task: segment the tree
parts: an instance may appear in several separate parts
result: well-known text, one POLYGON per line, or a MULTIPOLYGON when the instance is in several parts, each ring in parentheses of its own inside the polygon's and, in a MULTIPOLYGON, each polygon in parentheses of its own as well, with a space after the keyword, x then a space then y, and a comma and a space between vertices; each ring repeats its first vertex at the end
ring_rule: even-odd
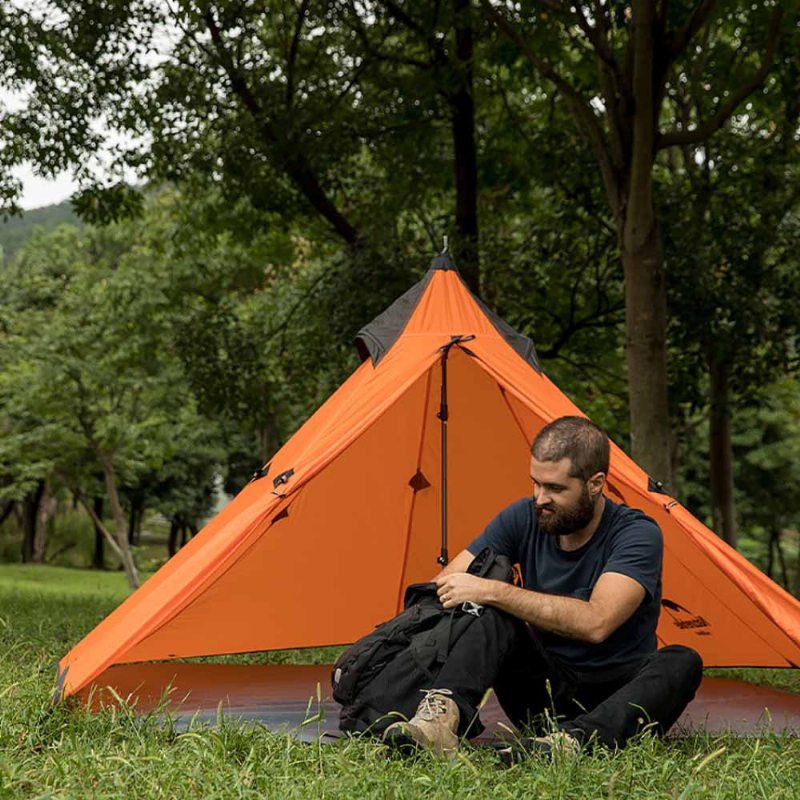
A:
MULTIPOLYGON (((106 139, 97 122, 108 119, 106 111, 125 106, 130 86, 144 79, 150 71, 151 45, 160 18, 152 4, 141 0, 106 0, 102 2, 66 3, 4 4, 0 10, 0 88, 17 103, 0 105, 0 130, 4 131, 0 151, 0 214, 18 213, 21 185, 12 170, 29 162, 42 177, 53 177, 69 169, 84 187, 97 180, 98 157, 106 139), (109 58, 109 53, 120 40, 126 43, 125 60, 109 58)), ((139 197, 127 189, 121 172, 113 170, 101 179, 105 193, 90 192, 80 203, 87 211, 102 198, 103 211, 111 218, 136 207, 139 197)))
MULTIPOLYGON (((670 286, 673 402, 686 402, 691 409, 706 405, 709 413, 711 503, 714 529, 733 546, 736 541, 732 432, 734 415, 760 396, 760 387, 771 384, 797 367, 794 349, 800 293, 800 270, 795 247, 800 209, 796 131, 800 112, 800 71, 797 65, 797 42, 786 41, 778 54, 769 93, 754 96, 734 125, 701 146, 684 145, 662 173, 662 211, 668 223, 665 240, 670 286), (698 381, 697 375, 708 375, 708 382, 698 381)), ((673 99, 685 116, 691 107, 702 109, 709 102, 702 87, 686 82, 673 99)))
POLYGON ((16 475, 17 485, 24 484, 27 474, 53 476, 77 497, 122 562, 132 586, 138 585, 138 574, 129 545, 120 488, 136 485, 137 476, 170 463, 193 439, 206 437, 205 455, 214 439, 214 425, 201 419, 186 388, 182 368, 170 346, 169 309, 159 269, 152 269, 153 253, 146 238, 137 240, 130 227, 120 226, 104 230, 64 230, 32 242, 5 271, 14 292, 3 305, 2 360, 5 366, 0 387, 0 406, 7 431, 0 456, 4 472, 16 475), (112 534, 94 510, 96 472, 100 471, 113 523, 112 534))
POLYGON ((794 7, 770 2, 728 4, 723 11, 713 0, 693 4, 638 0, 631 3, 568 3, 552 0, 524 4, 519 14, 483 0, 483 8, 537 74, 548 80, 569 107, 576 126, 594 153, 617 234, 625 278, 626 342, 633 456, 658 480, 672 483, 667 366, 667 300, 661 237, 656 212, 653 170, 660 153, 674 147, 704 142, 729 120, 744 100, 762 85, 772 66, 781 30, 795 23, 794 7), (710 117, 680 119, 671 111, 670 90, 697 72, 711 88, 716 101, 710 117))

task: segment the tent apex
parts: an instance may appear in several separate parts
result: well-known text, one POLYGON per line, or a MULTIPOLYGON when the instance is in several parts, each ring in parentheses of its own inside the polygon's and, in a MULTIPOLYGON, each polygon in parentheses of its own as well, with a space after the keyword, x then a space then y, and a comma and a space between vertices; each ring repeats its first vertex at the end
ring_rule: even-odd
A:
POLYGON ((445 251, 437 255, 433 260, 430 267, 431 270, 453 271, 458 272, 458 268, 449 253, 445 251))

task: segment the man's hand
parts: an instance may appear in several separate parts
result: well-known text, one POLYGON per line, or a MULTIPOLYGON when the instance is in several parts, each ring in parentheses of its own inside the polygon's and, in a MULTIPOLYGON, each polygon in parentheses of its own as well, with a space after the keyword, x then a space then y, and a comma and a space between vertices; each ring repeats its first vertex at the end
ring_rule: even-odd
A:
POLYGON ((467 601, 471 601, 483 605, 489 603, 494 594, 493 589, 497 582, 461 572, 461 573, 442 574, 435 579, 439 599, 445 609, 453 608, 467 601))

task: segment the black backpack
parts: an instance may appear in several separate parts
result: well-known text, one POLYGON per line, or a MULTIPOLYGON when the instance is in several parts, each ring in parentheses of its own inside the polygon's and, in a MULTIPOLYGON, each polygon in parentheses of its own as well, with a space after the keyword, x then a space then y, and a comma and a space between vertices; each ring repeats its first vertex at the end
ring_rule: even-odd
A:
MULTIPOLYGON (((406 718, 412 717, 420 698, 419 690, 435 687, 437 677, 453 646, 484 609, 477 604, 465 603, 453 609, 445 610, 437 598, 435 583, 410 584, 405 591, 404 611, 394 618, 381 624, 342 654, 335 664, 332 673, 333 698, 342 705, 339 726, 345 732, 369 732, 378 736, 401 715, 406 718)), ((480 577, 513 582, 515 577, 513 565, 507 557, 498 555, 490 548, 485 548, 474 559, 467 571, 480 577)))

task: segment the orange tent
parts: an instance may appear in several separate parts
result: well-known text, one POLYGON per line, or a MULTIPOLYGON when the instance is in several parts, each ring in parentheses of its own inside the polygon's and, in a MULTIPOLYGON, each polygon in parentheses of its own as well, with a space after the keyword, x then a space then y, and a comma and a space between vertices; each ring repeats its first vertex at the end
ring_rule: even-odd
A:
MULTIPOLYGON (((92 681, 103 683, 103 672, 114 664, 352 642, 400 609, 404 586, 435 574, 442 551, 444 493, 448 552, 457 554, 501 508, 531 491, 528 474, 529 446, 536 432, 550 419, 580 412, 539 370, 533 345, 485 308, 466 288, 448 255, 438 256, 424 278, 360 333, 358 343, 365 361, 273 458, 244 490, 170 561, 68 653, 59 663, 57 698, 72 695, 92 681), (447 414, 441 415, 443 377, 446 381, 447 414)), ((660 524, 665 538, 663 609, 657 633, 661 644, 687 644, 699 650, 708 666, 797 666, 800 662, 800 604, 699 522, 673 498, 664 494, 628 456, 613 445, 608 491, 613 499, 644 510, 660 524)))

